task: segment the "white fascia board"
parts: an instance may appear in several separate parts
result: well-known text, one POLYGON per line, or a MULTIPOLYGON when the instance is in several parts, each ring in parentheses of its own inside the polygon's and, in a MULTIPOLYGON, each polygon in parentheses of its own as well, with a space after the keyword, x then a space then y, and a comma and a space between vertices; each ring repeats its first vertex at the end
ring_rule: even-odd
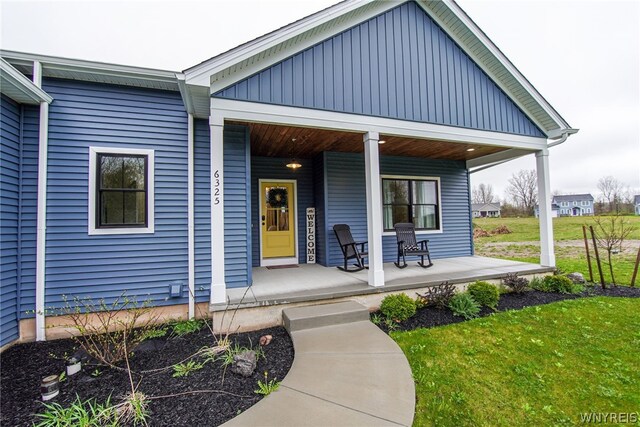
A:
POLYGON ((25 65, 29 65, 35 61, 40 62, 44 69, 59 70, 98 76, 108 76, 137 79, 176 85, 176 71, 171 71, 123 65, 58 57, 3 50, 0 50, 0 56, 18 64, 25 65))
MULTIPOLYGON (((357 22, 368 19, 403 2, 399 0, 380 1, 376 0, 348 0, 295 22, 284 27, 213 58, 184 71, 188 84, 207 86, 211 85, 211 76, 263 52, 277 45, 322 25, 340 16, 355 10, 368 4, 373 3, 375 7, 365 15, 341 24, 331 29, 331 33, 337 33, 349 28, 357 22)), ((327 33, 317 35, 301 43, 294 44, 276 55, 280 60, 323 40, 332 35, 327 33)), ((270 58, 269 61, 260 61, 260 69, 265 68, 277 62, 270 58)), ((232 84, 237 81, 235 72, 233 78, 226 81, 224 86, 232 84)))
MULTIPOLYGON (((442 4, 444 5, 466 26, 473 35, 505 68, 514 78, 517 82, 521 84, 546 113, 557 123, 560 128, 567 129, 571 127, 568 124, 519 71, 488 37, 462 9, 453 0, 442 0, 442 4)), ((472 52, 465 48, 466 43, 459 39, 449 28, 450 26, 429 9, 429 3, 424 1, 417 2, 440 26, 444 28, 447 32, 480 67, 508 94, 510 93, 500 78, 494 75, 485 64, 486 63, 475 56, 472 52)), ((514 95, 509 97, 524 111, 529 111, 519 101, 514 95)), ((538 122, 532 114, 527 115, 542 129, 547 133, 547 129, 538 122)))
POLYGON ((529 154, 531 154, 535 151, 530 150, 516 149, 510 149, 476 158, 466 161, 466 165, 467 169, 471 169, 483 166, 502 163, 506 161, 512 160, 529 154))
POLYGON ((0 58, 0 71, 2 75, 2 86, 9 85, 24 95, 25 96, 16 102, 27 103, 24 101, 29 101, 30 104, 38 104, 42 102, 51 103, 53 98, 7 62, 4 59, 0 58))
POLYGON ((220 98, 211 98, 211 114, 221 116, 226 120, 233 120, 326 129, 364 133, 374 130, 381 134, 443 141, 467 143, 531 150, 539 150, 546 147, 548 141, 544 138, 525 136, 426 123, 327 111, 224 99, 220 98))

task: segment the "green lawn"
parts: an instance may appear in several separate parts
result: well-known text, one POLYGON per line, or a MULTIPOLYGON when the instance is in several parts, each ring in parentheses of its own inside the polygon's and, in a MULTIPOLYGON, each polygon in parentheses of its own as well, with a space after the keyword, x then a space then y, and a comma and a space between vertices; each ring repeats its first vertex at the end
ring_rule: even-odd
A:
POLYGON ((414 425, 472 426, 481 425, 491 426, 579 424, 581 412, 640 412, 640 299, 599 297, 567 301, 515 311, 499 313, 493 316, 453 325, 391 334, 404 351, 411 366, 416 384, 417 403, 414 425))
MULTIPOLYGON (((513 233, 474 239, 476 255, 516 260, 527 262, 539 262, 539 247, 534 244, 539 241, 539 224, 537 218, 483 218, 474 220, 474 226, 490 231, 502 225, 507 226, 513 233)), ((593 217, 562 217, 553 219, 557 266, 565 272, 582 272, 588 279, 588 269, 583 242, 582 225, 593 225, 593 217)), ((628 245, 622 253, 614 256, 614 272, 617 283, 629 285, 639 245, 628 245)), ((629 216, 624 218, 635 228, 628 240, 640 240, 640 216, 629 216)), ((610 276, 607 265, 602 265, 605 272, 605 280, 610 281, 610 276)), ((598 281, 597 272, 594 261, 593 265, 594 277, 598 281)), ((601 258, 606 261, 606 253, 601 251, 601 258)), ((639 279, 636 279, 636 285, 640 286, 639 279)))

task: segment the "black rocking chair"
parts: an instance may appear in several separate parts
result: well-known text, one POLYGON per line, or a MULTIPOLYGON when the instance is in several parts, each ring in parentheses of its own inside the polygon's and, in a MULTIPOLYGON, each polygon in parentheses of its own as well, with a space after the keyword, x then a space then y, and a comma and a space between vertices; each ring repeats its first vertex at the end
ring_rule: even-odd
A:
POLYGON ((357 272, 367 268, 364 263, 363 259, 367 257, 368 253, 363 249, 367 242, 355 242, 352 236, 351 231, 349 226, 345 224, 334 224, 333 229, 344 257, 344 267, 338 266, 338 269, 348 272, 357 272), (355 269, 348 269, 348 260, 352 259, 356 259, 355 269))
POLYGON ((428 247, 428 240, 422 240, 418 242, 416 239, 414 223, 396 223, 394 227, 396 234, 398 247, 397 262, 393 263, 400 269, 407 267, 406 256, 420 256, 422 260, 417 263, 422 267, 425 268, 431 267, 433 264, 430 258, 430 253, 428 247), (424 257, 426 256, 429 263, 425 266, 424 257), (402 264, 399 262, 402 256, 402 264))

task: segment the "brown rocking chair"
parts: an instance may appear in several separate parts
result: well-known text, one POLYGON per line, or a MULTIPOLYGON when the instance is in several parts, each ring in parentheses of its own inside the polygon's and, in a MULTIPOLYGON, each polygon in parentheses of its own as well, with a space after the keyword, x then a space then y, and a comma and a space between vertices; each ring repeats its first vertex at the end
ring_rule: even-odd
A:
POLYGON ((430 258, 430 253, 428 247, 428 240, 422 240, 418 242, 416 239, 414 223, 396 223, 394 227, 396 234, 398 247, 397 262, 393 263, 400 269, 407 267, 406 258, 407 255, 414 256, 420 256, 422 260, 417 263, 422 267, 425 268, 431 267, 433 264, 430 258), (426 256, 429 263, 425 266, 424 257, 426 256), (399 262, 402 256, 402 264, 399 262))
POLYGON ((352 236, 350 228, 347 224, 334 224, 333 229, 344 257, 344 267, 338 266, 337 268, 346 272, 357 272, 367 268, 364 263, 363 259, 367 257, 368 253, 363 249, 367 242, 355 242, 352 236), (355 269, 348 269, 348 260, 352 259, 356 259, 355 269))

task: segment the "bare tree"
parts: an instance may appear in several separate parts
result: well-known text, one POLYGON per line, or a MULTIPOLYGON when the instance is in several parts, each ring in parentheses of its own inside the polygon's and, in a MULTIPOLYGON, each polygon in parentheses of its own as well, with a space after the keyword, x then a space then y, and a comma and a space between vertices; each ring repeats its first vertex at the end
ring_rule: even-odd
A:
POLYGON ((601 192, 603 201, 607 204, 609 212, 617 211, 617 207, 620 202, 624 188, 622 183, 612 176, 611 175, 600 178, 597 185, 598 190, 601 192))
POLYGON ((595 229, 595 235, 597 244, 607 252, 609 266, 612 282, 614 285, 616 284, 613 270, 612 253, 622 252, 624 242, 635 229, 630 224, 623 216, 615 215, 616 216, 594 217, 595 229))
POLYGON ((535 170, 521 170, 518 172, 513 174, 509 180, 509 185, 507 189, 507 193, 520 208, 527 214, 531 215, 537 202, 537 176, 535 170))
POLYGON ((477 186, 474 186, 472 193, 472 202, 479 204, 493 203, 496 199, 493 188, 491 184, 486 184, 482 183, 477 186))

